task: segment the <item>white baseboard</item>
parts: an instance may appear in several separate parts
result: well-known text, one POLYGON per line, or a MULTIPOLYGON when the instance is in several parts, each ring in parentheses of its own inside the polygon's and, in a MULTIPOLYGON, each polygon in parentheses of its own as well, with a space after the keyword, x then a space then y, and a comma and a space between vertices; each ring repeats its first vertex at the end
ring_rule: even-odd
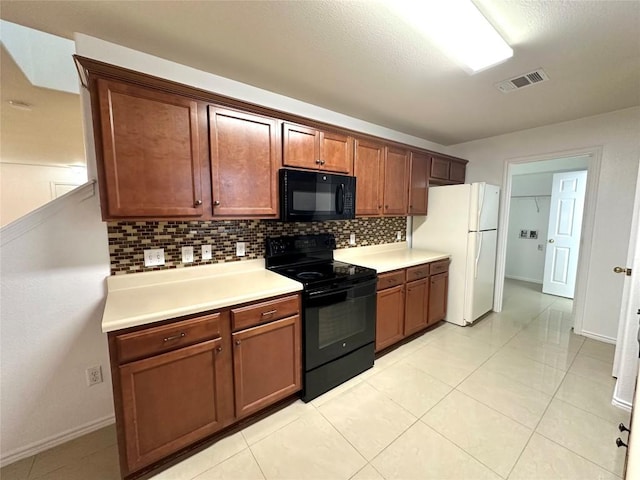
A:
POLYGON ((0 467, 2 467, 47 450, 87 434, 114 423, 115 417, 113 414, 90 422, 83 425, 63 432, 6 453, 3 452, 0 458, 0 467))
POLYGON ((611 344, 616 344, 616 338, 609 337, 601 335, 596 333, 590 332, 584 330, 581 332, 574 332, 586 337, 599 341, 600 341, 611 344))
POLYGON ((517 276, 509 275, 505 275, 505 278, 533 283, 539 284, 542 285, 542 283, 539 279, 535 279, 517 276))
POLYGON ((611 404, 619 408, 623 409, 629 412, 631 412, 632 406, 632 404, 626 401, 619 399, 614 395, 611 404))

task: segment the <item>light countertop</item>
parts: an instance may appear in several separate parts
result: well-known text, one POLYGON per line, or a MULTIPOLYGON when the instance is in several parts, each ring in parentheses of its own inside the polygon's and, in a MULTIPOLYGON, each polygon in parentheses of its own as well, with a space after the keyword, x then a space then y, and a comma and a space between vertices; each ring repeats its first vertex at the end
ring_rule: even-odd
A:
MULTIPOLYGON (((260 300, 275 296, 301 291, 303 287, 301 283, 265 269, 264 260, 261 259, 131 274, 107 277, 108 294, 102 321, 102 331, 107 332, 149 324, 154 322, 260 300)), ((450 254, 409 248, 406 241, 390 244, 336 250, 333 257, 337 260, 372 268, 381 273, 448 258, 450 254)))
POLYGON ((334 251, 334 258, 337 260, 375 269, 379 273, 400 269, 449 258, 451 254, 440 252, 409 248, 406 242, 395 243, 371 246, 342 249, 334 251))
POLYGON ((222 308, 275 296, 301 291, 303 284, 265 269, 263 260, 250 260, 202 266, 107 277, 108 294, 102 321, 102 332, 108 332, 201 312, 222 308))

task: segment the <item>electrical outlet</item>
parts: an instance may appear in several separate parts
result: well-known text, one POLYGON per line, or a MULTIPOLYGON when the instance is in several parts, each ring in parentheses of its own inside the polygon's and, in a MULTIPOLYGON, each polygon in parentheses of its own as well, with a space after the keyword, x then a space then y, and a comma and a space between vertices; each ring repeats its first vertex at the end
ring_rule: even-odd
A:
POLYGON ((354 233, 351 233, 349 239, 349 244, 352 245, 356 245, 356 238, 354 233))
POLYGON ((144 250, 144 263, 145 267, 164 265, 165 263, 164 248, 158 249, 152 249, 144 250))
POLYGON ((182 248, 182 263, 193 263, 194 259, 194 255, 193 246, 185 246, 183 247, 182 248))
POLYGON ((236 255, 240 257, 243 256, 245 256, 246 252, 246 243, 244 242, 237 242, 236 245, 236 255))
POLYGON ((211 245, 202 245, 201 252, 202 261, 203 260, 211 260, 212 258, 212 249, 211 245))
POLYGON ((101 366, 93 366, 86 369, 87 385, 92 386, 103 382, 103 378, 102 373, 101 366))
POLYGON ((537 247, 538 251, 543 251, 543 246, 542 244, 538 244, 537 247))
POLYGON ((401 241, 402 239, 402 233, 401 231, 397 231, 396 234, 396 239, 397 241, 401 241))

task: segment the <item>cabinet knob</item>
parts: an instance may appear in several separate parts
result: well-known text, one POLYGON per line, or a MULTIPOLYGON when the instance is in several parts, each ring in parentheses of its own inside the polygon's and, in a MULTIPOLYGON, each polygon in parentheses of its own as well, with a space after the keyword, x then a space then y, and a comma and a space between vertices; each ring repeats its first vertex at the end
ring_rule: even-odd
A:
POLYGON ((240 345, 241 343, 241 339, 240 341, 239 339, 235 341, 236 346, 237 345, 240 345))
POLYGON ((325 163, 324 159, 323 161, 322 159, 320 162, 321 165, 324 165, 325 163))
POLYGON ((622 423, 620 423, 618 427, 618 428, 620 432, 626 432, 624 431, 630 432, 630 430, 622 423))
POLYGON ((382 205, 378 205, 378 209, 381 209, 382 207, 382 205))
POLYGON ((213 203, 214 206, 218 206, 220 205, 220 201, 217 200, 216 199, 213 203))
POLYGON ((385 205, 385 208, 387 209, 390 207, 387 205, 385 205))
POLYGON ((202 205, 203 201, 202 203, 202 200, 197 200, 194 202, 194 206, 197 206, 202 205))
POLYGON ((618 448, 623 447, 628 447, 628 446, 619 436, 616 440, 616 444, 618 448))
POLYGON ((223 348, 222 346, 219 346, 215 349, 217 353, 222 352, 223 348))
POLYGON ((315 163, 319 165, 321 163, 320 159, 316 159, 315 162, 315 163))

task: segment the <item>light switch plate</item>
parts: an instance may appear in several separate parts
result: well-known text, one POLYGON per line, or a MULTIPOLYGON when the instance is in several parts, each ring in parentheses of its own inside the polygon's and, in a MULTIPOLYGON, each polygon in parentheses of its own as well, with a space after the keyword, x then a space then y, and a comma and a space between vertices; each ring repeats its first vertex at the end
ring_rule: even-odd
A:
POLYGON ((211 260, 212 258, 212 252, 211 245, 202 245, 201 250, 201 254, 202 260, 211 260))
POLYGON ((183 247, 182 248, 182 263, 193 263, 194 259, 194 257, 193 246, 185 246, 183 247))
POLYGON ((245 242, 237 242, 236 245, 236 255, 240 257, 243 256, 245 256, 246 252, 246 246, 245 242))
POLYGON ((161 249, 148 249, 144 250, 144 261, 145 267, 159 266, 165 264, 164 249, 160 248, 161 249))

